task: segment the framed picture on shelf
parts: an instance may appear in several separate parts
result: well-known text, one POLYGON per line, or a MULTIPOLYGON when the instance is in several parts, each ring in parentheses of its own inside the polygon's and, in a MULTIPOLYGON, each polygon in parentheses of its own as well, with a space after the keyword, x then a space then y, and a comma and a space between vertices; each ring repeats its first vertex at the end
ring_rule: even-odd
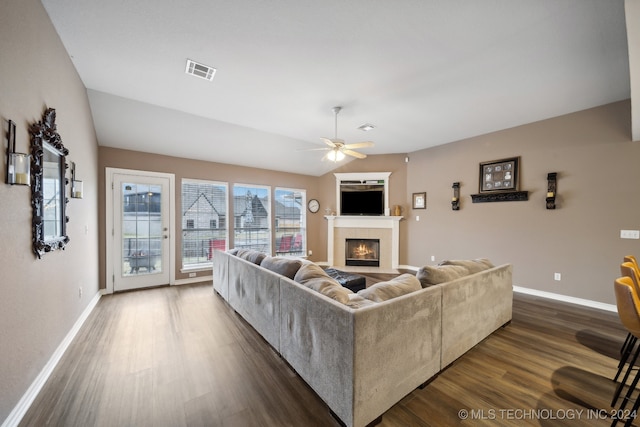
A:
POLYGON ((413 204, 412 202, 413 209, 426 209, 426 192, 421 192, 419 193, 413 193, 413 204))
POLYGON ((479 168, 479 193, 501 192, 518 191, 518 187, 519 157, 504 159, 480 163, 479 168))

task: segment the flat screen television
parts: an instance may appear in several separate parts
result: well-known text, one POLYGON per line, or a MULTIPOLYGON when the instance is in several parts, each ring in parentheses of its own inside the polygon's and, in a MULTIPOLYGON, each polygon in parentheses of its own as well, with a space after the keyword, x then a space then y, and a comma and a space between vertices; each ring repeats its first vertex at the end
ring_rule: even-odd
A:
POLYGON ((342 184, 340 193, 341 215, 377 216, 384 215, 384 185, 369 185, 365 186, 351 185, 346 186, 342 184))

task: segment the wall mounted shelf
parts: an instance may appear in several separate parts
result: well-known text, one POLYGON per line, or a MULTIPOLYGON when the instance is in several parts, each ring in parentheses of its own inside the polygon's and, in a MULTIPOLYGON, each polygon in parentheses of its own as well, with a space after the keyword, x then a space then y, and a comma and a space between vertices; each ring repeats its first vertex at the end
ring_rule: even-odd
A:
POLYGON ((473 203, 502 202, 513 201, 528 201, 528 191, 511 191, 509 192, 499 192, 476 194, 471 195, 473 203))

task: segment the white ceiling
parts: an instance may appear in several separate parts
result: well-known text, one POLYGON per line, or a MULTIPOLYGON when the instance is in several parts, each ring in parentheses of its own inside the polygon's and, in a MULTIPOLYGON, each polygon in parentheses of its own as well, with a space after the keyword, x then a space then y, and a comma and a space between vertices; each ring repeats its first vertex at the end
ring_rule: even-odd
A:
POLYGON ((319 176, 337 166, 320 160, 324 152, 303 150, 323 147, 319 137, 334 137, 333 106, 344 106, 338 120, 338 135, 349 143, 372 139, 376 146, 359 150, 367 154, 409 153, 417 150, 630 98, 629 67, 623 0, 348 0, 132 0, 42 0, 87 89, 100 145, 319 176), (213 83, 184 73, 187 58, 218 68, 213 83), (356 129, 367 121, 377 127, 368 133, 356 129))

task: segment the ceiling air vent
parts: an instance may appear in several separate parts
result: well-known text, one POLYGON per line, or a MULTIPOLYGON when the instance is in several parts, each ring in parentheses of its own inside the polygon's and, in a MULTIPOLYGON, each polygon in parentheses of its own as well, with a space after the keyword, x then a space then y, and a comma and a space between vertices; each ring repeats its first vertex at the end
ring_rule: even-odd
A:
POLYGON ((212 81, 216 71, 216 69, 214 68, 188 59, 187 61, 186 68, 185 72, 188 74, 205 79, 209 81, 212 81))

